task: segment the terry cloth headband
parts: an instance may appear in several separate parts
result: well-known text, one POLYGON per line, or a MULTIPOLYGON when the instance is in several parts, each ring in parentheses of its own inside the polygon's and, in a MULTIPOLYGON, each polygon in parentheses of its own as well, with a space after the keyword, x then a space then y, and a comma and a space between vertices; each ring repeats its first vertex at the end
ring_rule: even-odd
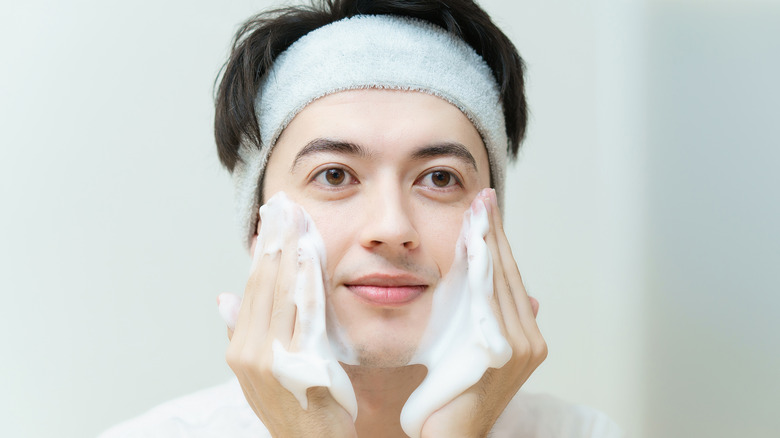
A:
POLYGON ((388 15, 361 15, 331 23, 308 33, 279 55, 261 83, 255 106, 262 140, 260 148, 242 143, 239 152, 240 159, 234 169, 233 176, 236 191, 237 217, 248 248, 255 232, 264 171, 271 151, 283 130, 302 109, 318 98, 341 91, 372 88, 419 91, 440 97, 457 107, 468 117, 482 137, 488 152, 492 184, 502 205, 508 142, 502 106, 497 85, 491 70, 482 58, 463 40, 441 28, 420 20, 388 15))

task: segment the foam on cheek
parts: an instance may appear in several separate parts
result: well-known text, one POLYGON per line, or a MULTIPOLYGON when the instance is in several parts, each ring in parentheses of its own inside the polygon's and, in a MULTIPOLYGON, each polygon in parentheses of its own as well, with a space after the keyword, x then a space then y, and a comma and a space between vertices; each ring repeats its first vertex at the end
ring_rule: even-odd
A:
MULTIPOLYGON (((451 269, 434 291, 430 320, 410 364, 421 364, 427 366, 428 372, 423 382, 411 395, 404 406, 400 418, 403 429, 411 438, 418 438, 425 419, 479 381, 487 368, 501 368, 511 358, 511 348, 503 336, 490 304, 493 292, 492 261, 485 237, 489 229, 488 217, 483 204, 478 200, 475 210, 466 211, 451 269)), ((358 365, 357 360, 325 297, 325 247, 313 222, 307 213, 280 192, 260 209, 262 224, 252 264, 257 264, 264 254, 273 254, 283 250, 285 236, 293 226, 297 230, 298 271, 296 275, 293 297, 297 310, 295 335, 288 351, 277 339, 272 346, 274 358, 272 371, 279 382, 296 397, 305 410, 308 406, 306 392, 309 387, 327 387, 333 396, 355 419, 357 415, 357 404, 352 384, 338 362, 358 365)), ((230 327, 234 327, 238 301, 220 297, 220 311, 230 327)))
MULTIPOLYGON (((307 389, 313 387, 327 387, 334 398, 355 420, 357 416, 357 402, 350 380, 338 361, 354 363, 354 358, 342 332, 335 330, 329 335, 326 323, 326 313, 331 314, 326 305, 324 284, 327 284, 324 272, 326 260, 324 244, 310 216, 300 207, 293 203, 282 193, 278 193, 260 208, 261 225, 253 262, 257 264, 264 254, 279 253, 285 246, 285 239, 297 239, 298 264, 290 299, 294 300, 297 310, 295 330, 288 350, 277 338, 272 345, 273 358, 272 372, 279 382, 296 397, 303 409, 308 409, 307 389), (290 236, 290 227, 295 228, 295 235, 290 236)), ((293 279, 268 279, 268 281, 293 281, 293 279)), ((329 320, 334 329, 337 324, 329 320)))
POLYGON ((470 209, 466 212, 452 267, 434 291, 430 320, 410 364, 421 364, 427 367, 428 373, 422 383, 412 394, 405 404, 401 414, 401 424, 404 432, 413 438, 418 438, 425 420, 434 412, 479 381, 489 367, 500 368, 510 360, 512 349, 502 334, 490 304, 493 292, 492 261, 489 250, 484 239, 489 229, 487 213, 481 201, 476 201, 476 212, 470 209))

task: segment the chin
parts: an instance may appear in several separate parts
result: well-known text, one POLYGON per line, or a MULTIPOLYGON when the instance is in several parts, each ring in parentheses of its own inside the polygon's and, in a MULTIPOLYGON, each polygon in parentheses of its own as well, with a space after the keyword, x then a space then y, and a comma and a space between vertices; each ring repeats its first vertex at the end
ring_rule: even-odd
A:
POLYGON ((390 308, 367 305, 354 297, 351 292, 332 295, 331 304, 335 314, 334 318, 344 335, 344 343, 349 346, 353 354, 351 363, 366 367, 388 368, 393 367, 402 367, 408 364, 414 355, 421 336, 425 329, 430 312, 430 297, 425 294, 407 305, 390 308))
POLYGON ((416 344, 390 345, 381 345, 381 343, 358 343, 353 346, 358 359, 358 362, 361 367, 374 368, 393 368, 406 366, 412 358, 416 350, 416 344))

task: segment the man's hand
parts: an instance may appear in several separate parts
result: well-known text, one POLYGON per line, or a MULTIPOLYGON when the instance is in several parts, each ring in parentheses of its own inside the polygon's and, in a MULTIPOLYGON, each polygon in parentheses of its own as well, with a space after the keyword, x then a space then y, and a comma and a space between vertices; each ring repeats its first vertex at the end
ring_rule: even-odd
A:
MULTIPOLYGON (((258 240, 251 273, 237 317, 234 330, 228 330, 230 342, 226 355, 227 362, 237 377, 248 403, 274 437, 347 437, 356 436, 353 420, 350 415, 332 396, 328 389, 323 387, 309 388, 307 392, 308 406, 304 410, 296 397, 281 384, 273 372, 274 353, 271 345, 277 340, 286 351, 295 352, 305 332, 299 325, 295 304, 292 295, 296 289, 296 282, 302 281, 297 271, 307 268, 299 263, 298 250, 299 228, 288 224, 285 228, 281 250, 266 251, 258 240)), ((295 215, 302 215, 302 210, 296 206, 295 215)))
POLYGON ((491 304, 502 331, 512 349, 512 357, 501 369, 489 368, 478 382, 429 417, 423 425, 421 436, 425 438, 452 437, 482 437, 486 436, 511 399, 547 356, 547 346, 536 323, 536 315, 538 311, 538 302, 528 296, 504 231, 494 191, 490 190, 480 194, 475 202, 483 202, 488 214, 490 229, 485 239, 492 257, 494 269, 493 276, 494 292, 491 304))

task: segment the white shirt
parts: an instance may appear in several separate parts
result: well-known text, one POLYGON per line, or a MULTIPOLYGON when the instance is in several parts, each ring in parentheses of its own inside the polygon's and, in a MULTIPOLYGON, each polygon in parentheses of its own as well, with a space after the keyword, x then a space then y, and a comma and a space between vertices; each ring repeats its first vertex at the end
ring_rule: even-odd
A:
MULTIPOLYGON (((136 418, 120 424, 103 433, 99 438, 257 438, 271 436, 246 401, 236 378, 227 383, 167 402, 136 418)), ((548 395, 519 392, 512 400, 494 426, 491 438, 624 438, 624 434, 605 414, 585 406, 568 403, 548 395)))

